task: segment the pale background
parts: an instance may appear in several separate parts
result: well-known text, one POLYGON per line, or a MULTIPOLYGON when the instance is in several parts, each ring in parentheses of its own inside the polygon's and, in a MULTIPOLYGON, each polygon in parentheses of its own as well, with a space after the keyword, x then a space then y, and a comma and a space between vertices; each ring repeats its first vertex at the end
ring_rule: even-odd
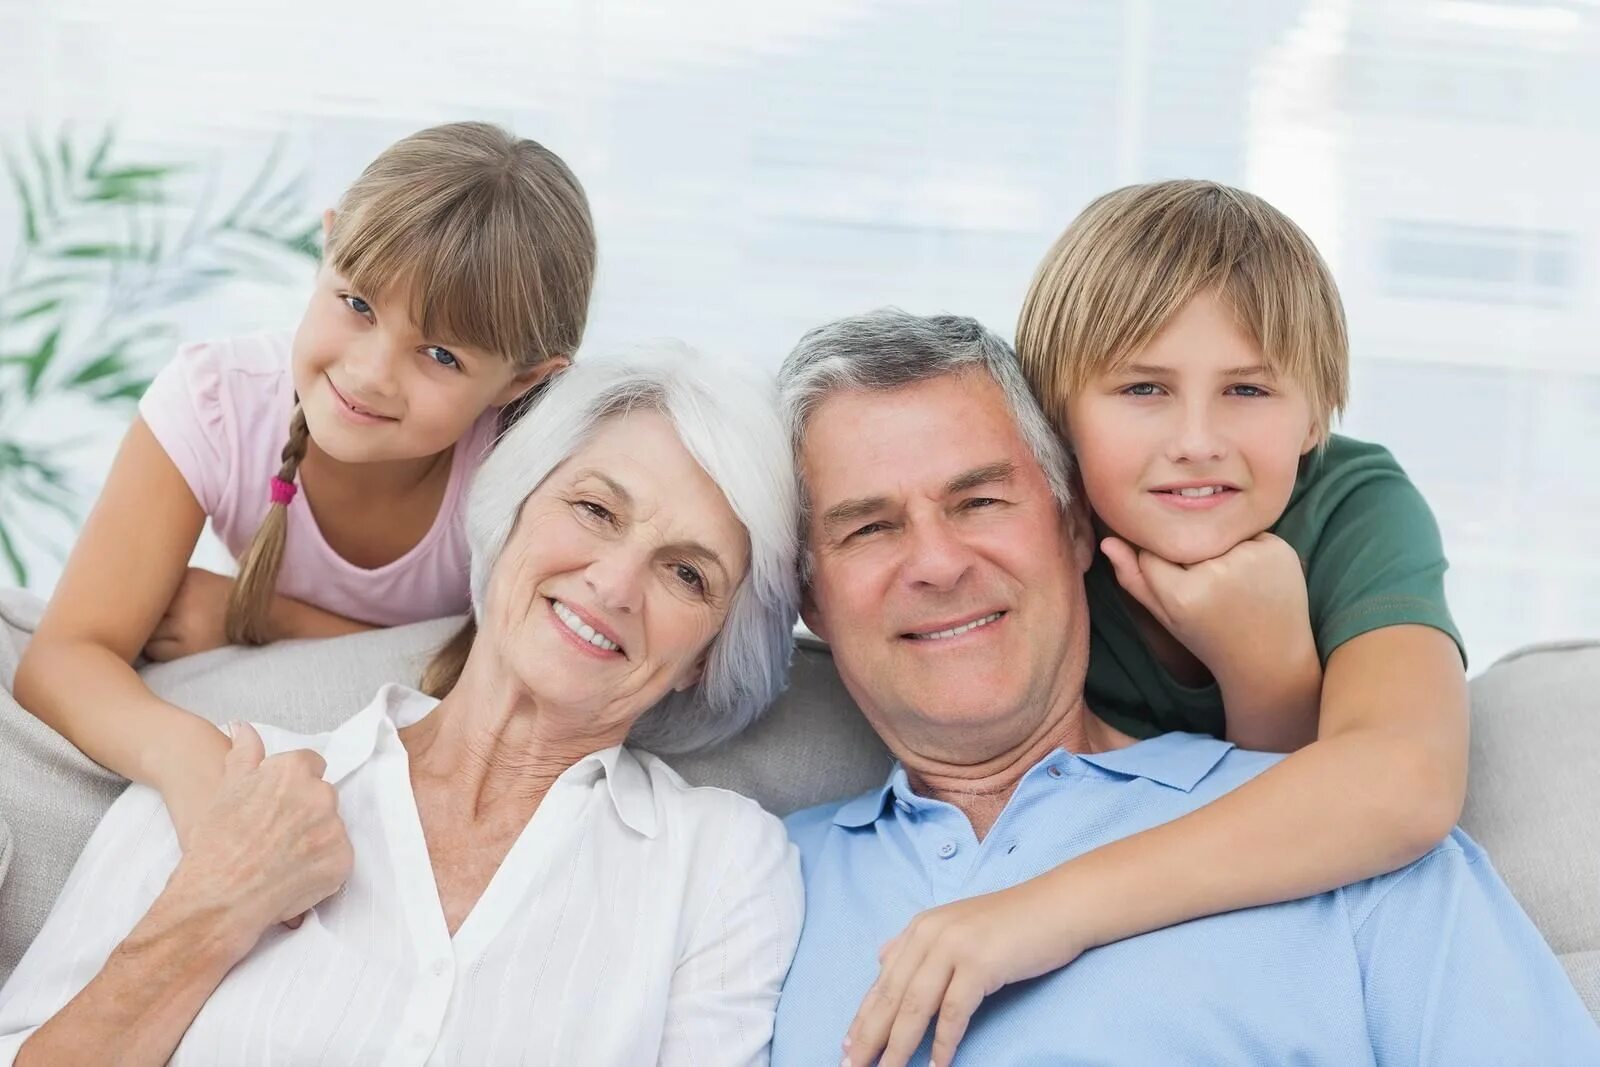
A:
MULTIPOLYGON (((308 221, 385 145, 422 125, 469 117, 500 122, 559 151, 586 185, 596 216, 602 255, 591 344, 666 334, 773 367, 806 327, 878 304, 973 314, 1008 337, 1031 272, 1053 237, 1092 196, 1120 184, 1179 175, 1220 179, 1258 191, 1296 217, 1324 250, 1342 286, 1354 334, 1353 404, 1341 430, 1388 444, 1435 507, 1452 564, 1447 591, 1476 669, 1529 640, 1600 634, 1600 2, 1257 0, 1202 5, 1183 0, 812 0, 806 4, 647 0, 402 0, 244 4, 203 0, 0 0, 0 142, 19 152, 27 135, 115 125, 121 157, 185 163, 219 189, 243 184, 277 145, 308 221)), ((311 269, 279 261, 174 304, 168 315, 189 338, 295 325, 311 269)), ((130 408, 41 403, 0 409, 0 436, 59 456, 91 499, 130 408)), ((72 524, 31 513, 0 488, 6 519, 29 532, 18 548, 40 593, 53 585, 72 524)), ((0 190, 0 270, 20 241, 19 205, 0 190)), ((30 336, 0 319, 0 358, 30 336)))

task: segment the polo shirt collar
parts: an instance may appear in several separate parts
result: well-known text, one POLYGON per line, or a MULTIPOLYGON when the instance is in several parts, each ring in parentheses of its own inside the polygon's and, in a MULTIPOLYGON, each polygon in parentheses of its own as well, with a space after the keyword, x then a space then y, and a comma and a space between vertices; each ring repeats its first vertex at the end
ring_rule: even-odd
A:
POLYGON ((1186 792, 1190 791, 1211 772, 1235 745, 1204 735, 1175 732, 1161 735, 1121 749, 1091 754, 1072 754, 1074 758, 1116 775, 1142 778, 1186 792))
MULTIPOLYGON (((1064 757, 1081 761, 1116 776, 1146 779, 1167 787, 1189 792, 1214 769, 1235 745, 1206 736, 1183 733, 1168 733, 1124 748, 1103 753, 1075 754, 1056 748, 1024 775, 1024 780, 1039 772, 1043 767, 1064 757)), ((896 794, 907 800, 922 800, 911 791, 903 764, 896 762, 885 784, 842 804, 833 817, 832 824, 849 829, 859 829, 877 821, 896 794)))

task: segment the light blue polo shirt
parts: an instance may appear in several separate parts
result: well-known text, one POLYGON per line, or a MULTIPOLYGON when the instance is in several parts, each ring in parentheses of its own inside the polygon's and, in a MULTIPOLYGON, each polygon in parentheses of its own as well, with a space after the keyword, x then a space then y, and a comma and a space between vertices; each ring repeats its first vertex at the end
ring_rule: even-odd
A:
MULTIPOLYGON (((1064 969, 1005 988, 983 1002, 957 1054, 958 1064, 1012 1067, 1037 1064, 1351 1064, 1384 1063, 1600 1065, 1600 1034, 1559 965, 1475 842, 1458 830, 1425 857, 1393 874, 1299 901, 1206 918, 1092 950, 1064 969)), ((926 908, 1016 885, 1102 844, 1178 818, 1237 787, 1282 757, 1245 751, 1206 736, 1172 733, 1105 754, 1077 756, 1059 749, 1029 770, 982 843, 959 808, 915 795, 898 766, 886 785, 860 797, 795 813, 786 822, 801 853, 808 900, 803 935, 780 1002, 773 1047, 773 1067, 806 1067, 839 1063, 841 1040, 878 970, 877 951, 926 908)), ((931 1031, 912 1062, 927 1063, 931 1031)))

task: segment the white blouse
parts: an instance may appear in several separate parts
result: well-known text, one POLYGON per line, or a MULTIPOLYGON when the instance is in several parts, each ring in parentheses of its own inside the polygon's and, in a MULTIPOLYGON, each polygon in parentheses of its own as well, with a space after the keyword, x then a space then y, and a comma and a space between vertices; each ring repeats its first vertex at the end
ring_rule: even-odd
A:
MULTIPOLYGON (((438 701, 391 684, 361 713, 330 733, 311 737, 259 726, 268 752, 308 747, 323 753, 357 859, 346 888, 314 910, 296 931, 274 926, 226 977, 192 1023, 172 1064, 499 1065, 765 1064, 777 998, 799 936, 803 905, 798 859, 780 822, 749 799, 717 788, 693 788, 655 757, 618 746, 589 756, 560 775, 453 939, 448 935, 397 730, 426 716, 438 701)), ((170 820, 156 790, 132 785, 110 809, 87 844, 49 918, 0 995, 0 1067, 9 1067, 24 1040, 87 985, 157 897, 181 856, 170 820)))

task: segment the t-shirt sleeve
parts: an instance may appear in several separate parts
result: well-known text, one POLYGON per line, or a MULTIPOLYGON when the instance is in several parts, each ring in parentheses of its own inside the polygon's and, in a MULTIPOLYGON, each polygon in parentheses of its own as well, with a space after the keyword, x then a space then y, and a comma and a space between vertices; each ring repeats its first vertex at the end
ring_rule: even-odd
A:
POLYGON ((184 478, 206 515, 217 515, 226 491, 233 446, 225 415, 222 375, 222 352, 216 345, 201 343, 183 346, 172 361, 159 372, 139 402, 138 413, 184 478))
POLYGON ((1340 645, 1361 634, 1389 626, 1415 623, 1443 631, 1456 643, 1465 664, 1464 644, 1447 607, 1443 580, 1447 565, 1437 524, 1422 494, 1392 461, 1383 468, 1365 471, 1327 515, 1315 548, 1307 562, 1307 585, 1316 645, 1323 664, 1340 645))

